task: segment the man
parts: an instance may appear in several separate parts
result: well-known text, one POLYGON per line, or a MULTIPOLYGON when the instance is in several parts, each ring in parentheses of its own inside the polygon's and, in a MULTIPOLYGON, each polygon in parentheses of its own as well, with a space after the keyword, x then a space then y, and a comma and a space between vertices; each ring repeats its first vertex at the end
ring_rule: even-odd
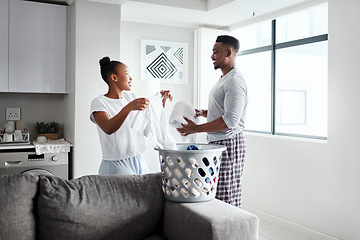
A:
POLYGON ((236 38, 226 35, 217 36, 216 42, 213 47, 213 53, 211 57, 213 61, 214 68, 222 70, 222 76, 214 86, 209 95, 208 110, 196 110, 196 117, 200 116, 207 117, 207 123, 197 125, 197 124, 185 117, 187 124, 182 124, 182 128, 176 129, 184 136, 191 134, 201 132, 207 132, 207 137, 210 144, 219 144, 227 146, 227 150, 223 152, 221 162, 216 197, 221 200, 237 207, 241 207, 241 179, 243 171, 246 146, 245 145, 245 139, 242 132, 244 125, 248 100, 247 89, 246 84, 240 72, 235 66, 236 55, 239 50, 239 42, 236 38))

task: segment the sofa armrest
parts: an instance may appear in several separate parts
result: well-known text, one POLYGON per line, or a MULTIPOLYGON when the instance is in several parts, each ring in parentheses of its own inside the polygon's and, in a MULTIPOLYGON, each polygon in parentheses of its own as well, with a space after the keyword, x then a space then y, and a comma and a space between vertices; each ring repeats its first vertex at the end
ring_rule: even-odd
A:
POLYGON ((197 203, 177 203, 166 200, 165 205, 163 221, 163 236, 170 240, 194 240, 192 239, 203 240, 254 240, 258 240, 258 228, 259 222, 257 216, 216 199, 210 201, 197 203))

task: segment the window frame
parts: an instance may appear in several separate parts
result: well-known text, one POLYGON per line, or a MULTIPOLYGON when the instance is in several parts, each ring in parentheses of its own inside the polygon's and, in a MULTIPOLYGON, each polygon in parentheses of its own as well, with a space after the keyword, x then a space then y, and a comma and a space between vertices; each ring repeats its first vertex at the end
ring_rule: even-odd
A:
POLYGON ((275 107, 276 95, 276 51, 279 49, 287 48, 309 44, 321 42, 328 41, 328 34, 323 34, 309 37, 300 39, 294 40, 278 43, 276 43, 276 19, 273 19, 271 23, 271 44, 269 45, 259 47, 245 50, 238 52, 237 56, 242 56, 257 53, 269 51, 271 52, 271 114, 271 128, 270 132, 266 131, 244 129, 245 132, 263 133, 267 134, 284 136, 288 136, 306 138, 316 139, 323 140, 327 140, 327 136, 305 135, 300 134, 282 133, 276 131, 276 121, 275 117, 276 111, 275 107))

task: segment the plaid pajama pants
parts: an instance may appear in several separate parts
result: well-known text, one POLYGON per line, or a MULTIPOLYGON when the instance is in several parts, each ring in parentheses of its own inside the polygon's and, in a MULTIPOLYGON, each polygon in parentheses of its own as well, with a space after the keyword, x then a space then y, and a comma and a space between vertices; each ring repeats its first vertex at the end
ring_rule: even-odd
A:
POLYGON ((226 146, 227 150, 222 153, 219 175, 217 186, 216 198, 237 207, 241 208, 241 179, 243 174, 245 153, 246 151, 246 143, 245 138, 242 132, 241 132, 231 138, 212 142, 209 144, 218 144, 226 146))

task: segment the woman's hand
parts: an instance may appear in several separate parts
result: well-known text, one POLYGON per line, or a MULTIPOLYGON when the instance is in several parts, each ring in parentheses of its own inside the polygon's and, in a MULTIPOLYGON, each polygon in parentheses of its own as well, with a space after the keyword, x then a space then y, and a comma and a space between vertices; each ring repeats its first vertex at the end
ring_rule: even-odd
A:
POLYGON ((162 100, 163 107, 165 107, 166 100, 169 99, 171 102, 173 98, 171 94, 170 95, 170 90, 161 90, 160 92, 162 100))
POLYGON ((149 104, 149 100, 146 98, 138 98, 132 101, 126 106, 130 111, 135 110, 146 110, 144 109, 148 108, 149 104))

